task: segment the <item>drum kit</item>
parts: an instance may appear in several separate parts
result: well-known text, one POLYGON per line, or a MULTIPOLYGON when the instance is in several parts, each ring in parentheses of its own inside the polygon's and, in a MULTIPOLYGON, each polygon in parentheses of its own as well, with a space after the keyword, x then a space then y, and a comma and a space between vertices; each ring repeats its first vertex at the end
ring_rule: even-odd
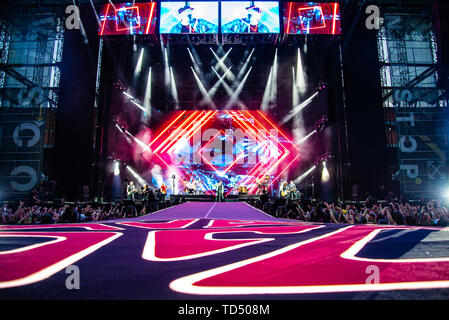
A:
MULTIPOLYGON (((262 178, 258 180, 253 184, 249 185, 250 188, 255 187, 257 187, 256 195, 257 194, 259 195, 265 192, 268 192, 268 188, 270 179, 270 175, 267 175, 262 178)), ((248 194, 248 185, 240 185, 238 187, 238 193, 241 194, 248 194)))
POLYGON ((187 182, 184 186, 184 193, 187 194, 191 195, 198 194, 199 190, 198 189, 198 185, 196 181, 192 181, 194 182, 187 182))

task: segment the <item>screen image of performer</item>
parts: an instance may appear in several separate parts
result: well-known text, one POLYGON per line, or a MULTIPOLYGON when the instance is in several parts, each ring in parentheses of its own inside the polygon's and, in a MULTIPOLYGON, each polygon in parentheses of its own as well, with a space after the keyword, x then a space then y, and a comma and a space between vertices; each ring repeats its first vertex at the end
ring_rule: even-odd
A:
POLYGON ((179 22, 171 28, 170 33, 218 33, 218 26, 212 23, 211 23, 204 19, 199 18, 195 18, 193 15, 194 8, 187 4, 183 7, 179 8, 178 12, 179 14, 179 22))
POLYGON ((130 181, 128 185, 127 186, 127 200, 132 200, 134 203, 135 199, 135 193, 139 192, 135 186, 133 181, 130 181))
POLYGON ((223 183, 221 180, 216 186, 216 192, 217 202, 223 202, 224 200, 224 188, 223 183))
POLYGON ((249 5, 251 6, 245 8, 248 14, 243 18, 236 19, 222 26, 222 32, 225 33, 270 33, 269 28, 264 24, 260 22, 262 14, 262 10, 258 7, 254 5, 249 5))

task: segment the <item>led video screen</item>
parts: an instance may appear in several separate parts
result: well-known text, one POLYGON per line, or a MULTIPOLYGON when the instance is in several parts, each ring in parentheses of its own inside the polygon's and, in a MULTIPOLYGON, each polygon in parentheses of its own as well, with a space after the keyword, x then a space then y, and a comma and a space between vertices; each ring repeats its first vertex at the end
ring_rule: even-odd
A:
POLYGON ((275 1, 221 1, 222 8, 221 13, 221 29, 222 33, 280 33, 279 10, 279 2, 275 1))
POLYGON ((201 34, 214 33, 218 33, 218 2, 205 2, 195 1, 189 2, 179 1, 171 1, 169 2, 161 2, 160 29, 160 33, 165 34, 182 34, 197 33, 201 34))
POLYGON ((286 2, 284 10, 284 32, 288 34, 325 34, 332 35, 341 34, 341 24, 339 4, 337 3, 316 3, 310 2, 306 3, 286 2))
POLYGON ((146 34, 150 34, 155 33, 156 21, 156 2, 149 2, 147 3, 138 3, 134 4, 130 3, 113 4, 109 3, 103 6, 100 15, 100 21, 101 21, 99 33, 100 36, 107 35, 123 35, 146 34))
POLYGON ((299 162, 299 150, 292 140, 278 128, 274 120, 260 111, 212 110, 183 110, 167 115, 167 121, 161 124, 160 129, 155 131, 153 140, 148 144, 152 151, 147 167, 151 168, 151 176, 144 177, 155 186, 177 184, 172 189, 177 194, 186 192, 191 189, 200 194, 215 194, 216 185, 221 181, 224 187, 225 195, 238 194, 239 190, 245 189, 247 193, 254 194, 260 191, 261 184, 265 184, 268 190, 279 183, 284 173, 293 165, 299 162), (172 177, 176 177, 176 181, 172 181, 172 177))

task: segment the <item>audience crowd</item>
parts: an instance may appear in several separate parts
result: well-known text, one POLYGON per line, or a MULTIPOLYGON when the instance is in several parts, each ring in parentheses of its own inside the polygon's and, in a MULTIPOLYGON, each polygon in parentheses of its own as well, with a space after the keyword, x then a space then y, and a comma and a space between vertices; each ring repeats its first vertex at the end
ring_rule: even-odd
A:
POLYGON ((62 206, 38 205, 26 206, 23 201, 17 207, 11 207, 7 204, 3 204, 0 220, 0 224, 38 224, 61 223, 67 223, 95 221, 117 219, 128 217, 135 217, 139 215, 147 214, 148 206, 144 206, 138 209, 135 206, 118 204, 114 205, 93 205, 89 204, 79 205, 66 205, 62 206))
MULTIPOLYGON (((447 201, 436 200, 426 201, 404 201, 396 199, 388 199, 384 201, 377 201, 369 198, 364 202, 336 203, 329 203, 322 201, 291 201, 281 198, 270 201, 266 195, 253 204, 269 214, 276 217, 294 219, 307 222, 315 222, 349 224, 385 224, 394 225, 445 226, 449 225, 449 206, 447 201)), ((13 204, 4 203, 1 207, 0 224, 33 224, 66 223, 109 220, 140 216, 156 211, 171 204, 169 202, 153 200, 137 206, 129 203, 110 204, 106 205, 98 204, 71 204, 49 205, 45 202, 34 200, 29 204, 23 201, 13 204)))
POLYGON ((377 201, 368 200, 363 202, 339 203, 286 201, 282 199, 278 199, 274 205, 262 206, 269 213, 277 217, 295 219, 310 222, 336 223, 345 224, 380 224, 399 225, 422 226, 439 226, 443 227, 449 225, 449 206, 447 202, 438 200, 424 201, 377 201))

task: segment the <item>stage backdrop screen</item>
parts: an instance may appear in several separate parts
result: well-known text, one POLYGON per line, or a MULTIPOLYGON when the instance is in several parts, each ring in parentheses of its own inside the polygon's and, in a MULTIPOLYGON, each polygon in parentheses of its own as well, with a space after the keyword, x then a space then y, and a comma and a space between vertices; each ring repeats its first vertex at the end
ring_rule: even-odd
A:
POLYGON ((108 3, 102 7, 100 15, 100 21, 101 21, 99 33, 100 36, 106 35, 149 34, 155 33, 156 27, 156 10, 157 6, 156 2, 149 2, 147 3, 138 3, 134 4, 130 3, 112 4, 108 3))
POLYGON ((195 1, 188 2, 180 1, 161 1, 160 30, 160 34, 182 34, 197 33, 201 34, 212 33, 218 33, 218 2, 212 1, 207 2, 195 1))
POLYGON ((330 35, 341 34, 341 25, 339 3, 316 3, 310 2, 306 3, 292 2, 285 3, 283 21, 284 19, 284 33, 291 34, 328 34, 330 35))
POLYGON ((280 33, 279 8, 279 2, 275 1, 222 1, 221 20, 221 33, 280 33))

